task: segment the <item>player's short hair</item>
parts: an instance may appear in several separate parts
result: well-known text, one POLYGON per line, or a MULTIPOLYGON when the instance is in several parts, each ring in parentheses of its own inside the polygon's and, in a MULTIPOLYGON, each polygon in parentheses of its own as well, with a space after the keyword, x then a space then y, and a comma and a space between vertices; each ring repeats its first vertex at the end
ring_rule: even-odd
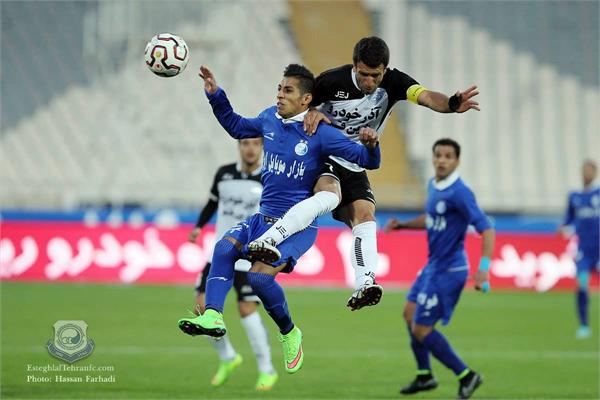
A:
POLYGON ((373 36, 371 37, 366 37, 359 40, 356 44, 353 51, 353 64, 356 65, 361 62, 371 68, 376 68, 383 64, 384 68, 388 66, 390 54, 389 49, 385 41, 378 37, 373 36))
POLYGON ((454 149, 458 160, 460 157, 461 148, 459 144, 455 140, 448 138, 441 138, 443 139, 439 139, 433 144, 432 148, 432 152, 436 152, 435 151, 436 146, 452 146, 454 149))
POLYGON ((312 93, 315 83, 315 79, 313 73, 309 69, 302 65, 296 64, 290 64, 285 68, 283 76, 286 77, 293 77, 299 80, 299 86, 301 94, 312 93))
POLYGON ((258 136, 260 137, 248 138, 238 139, 238 145, 241 145, 242 141, 249 139, 260 139, 261 143, 265 142, 264 141, 264 137, 262 136, 258 136))

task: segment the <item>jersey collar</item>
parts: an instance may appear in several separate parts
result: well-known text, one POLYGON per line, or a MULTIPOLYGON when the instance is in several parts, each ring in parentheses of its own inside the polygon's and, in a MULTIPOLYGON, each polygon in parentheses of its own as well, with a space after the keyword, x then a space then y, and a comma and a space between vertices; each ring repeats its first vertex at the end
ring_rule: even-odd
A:
POLYGON ((443 180, 437 181, 433 180, 433 184, 436 189, 441 191, 446 189, 456 182, 460 177, 458 171, 456 170, 443 180))
POLYGON ((362 93, 362 92, 359 86, 358 85, 356 78, 356 74, 353 67, 352 69, 351 67, 351 78, 353 83, 357 89, 358 90, 362 93))
POLYGON ((280 115, 277 113, 275 114, 278 119, 282 120, 283 123, 286 124, 297 122, 303 122, 304 118, 308 111, 308 108, 307 110, 290 118, 284 118, 280 115))
MULTIPOLYGON (((259 163, 259 166, 249 174, 252 176, 260 175, 262 167, 259 163)), ((239 160, 236 164, 236 169, 240 174, 248 176, 247 175, 245 172, 242 172, 242 168, 241 163, 239 160)))

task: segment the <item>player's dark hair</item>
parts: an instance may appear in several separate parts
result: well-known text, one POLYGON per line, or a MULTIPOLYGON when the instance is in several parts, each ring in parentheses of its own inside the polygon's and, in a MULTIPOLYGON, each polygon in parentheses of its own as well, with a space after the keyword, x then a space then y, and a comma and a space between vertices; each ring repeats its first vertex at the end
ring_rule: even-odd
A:
POLYGON ((260 137, 250 138, 238 139, 238 145, 241 145, 242 141, 246 140, 247 139, 260 139, 262 143, 263 141, 264 143, 264 137, 262 136, 258 136, 260 137))
POLYGON ((388 66, 390 54, 389 49, 385 41, 378 37, 373 36, 371 37, 366 37, 359 40, 354 47, 353 56, 353 64, 356 65, 361 62, 371 68, 376 68, 383 64, 384 68, 388 66))
POLYGON ((302 65, 296 64, 290 64, 285 68, 283 76, 286 77, 293 77, 299 80, 299 86, 301 94, 312 93, 314 87, 315 81, 314 75, 309 69, 302 65))
POLYGON ((432 152, 436 152, 435 151, 436 146, 452 146, 454 149, 458 160, 460 157, 461 148, 459 144, 455 140, 448 138, 444 138, 437 140, 434 144, 432 148, 432 152))

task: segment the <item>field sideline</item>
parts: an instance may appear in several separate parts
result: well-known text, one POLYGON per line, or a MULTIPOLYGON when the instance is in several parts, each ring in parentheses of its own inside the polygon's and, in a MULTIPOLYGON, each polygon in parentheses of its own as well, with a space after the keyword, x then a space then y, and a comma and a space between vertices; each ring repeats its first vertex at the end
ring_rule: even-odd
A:
MULTIPOLYGON (((161 399, 184 398, 207 399, 399 399, 398 388, 412 378, 415 368, 401 314, 405 291, 388 291, 379 306, 353 313, 343 307, 350 290, 288 289, 288 300, 294 319, 304 332, 305 365, 297 375, 285 375, 274 323, 263 312, 263 318, 270 333, 274 363, 282 378, 271 393, 257 393, 252 389, 256 378, 255 363, 231 295, 226 307, 226 319, 233 343, 246 361, 223 388, 213 389, 207 384, 217 365, 216 355, 203 338, 192 338, 180 332, 175 322, 191 308, 193 296, 189 287, 141 285, 137 286, 1 283, 1 398, 112 398, 161 399), (56 320, 85 320, 89 326, 87 334, 97 345, 92 355, 73 365, 114 366, 114 372, 101 374, 115 376, 116 383, 26 383, 27 376, 33 374, 53 379, 57 373, 27 372, 28 365, 62 364, 47 353, 46 344, 54 336, 53 325, 56 320)), ((469 291, 464 294, 452 323, 442 330, 468 364, 485 375, 485 383, 473 398, 485 399, 533 399, 599 398, 598 292, 592 295, 591 310, 593 337, 585 341, 575 341, 574 295, 569 292, 538 293, 526 292, 496 292, 486 295, 469 291)), ((457 382, 450 372, 434 360, 433 367, 441 387, 434 391, 406 398, 417 399, 456 398, 457 382)), ((64 376, 85 376, 86 372, 62 372, 64 376)))

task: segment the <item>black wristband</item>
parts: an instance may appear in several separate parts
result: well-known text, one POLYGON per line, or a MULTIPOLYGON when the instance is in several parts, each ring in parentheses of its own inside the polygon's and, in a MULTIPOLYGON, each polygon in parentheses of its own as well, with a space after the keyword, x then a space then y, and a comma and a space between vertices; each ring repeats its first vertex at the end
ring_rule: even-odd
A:
POLYGON ((449 108, 452 112, 456 112, 460 105, 460 100, 458 96, 454 95, 453 95, 449 98, 448 102, 448 106, 449 108))

